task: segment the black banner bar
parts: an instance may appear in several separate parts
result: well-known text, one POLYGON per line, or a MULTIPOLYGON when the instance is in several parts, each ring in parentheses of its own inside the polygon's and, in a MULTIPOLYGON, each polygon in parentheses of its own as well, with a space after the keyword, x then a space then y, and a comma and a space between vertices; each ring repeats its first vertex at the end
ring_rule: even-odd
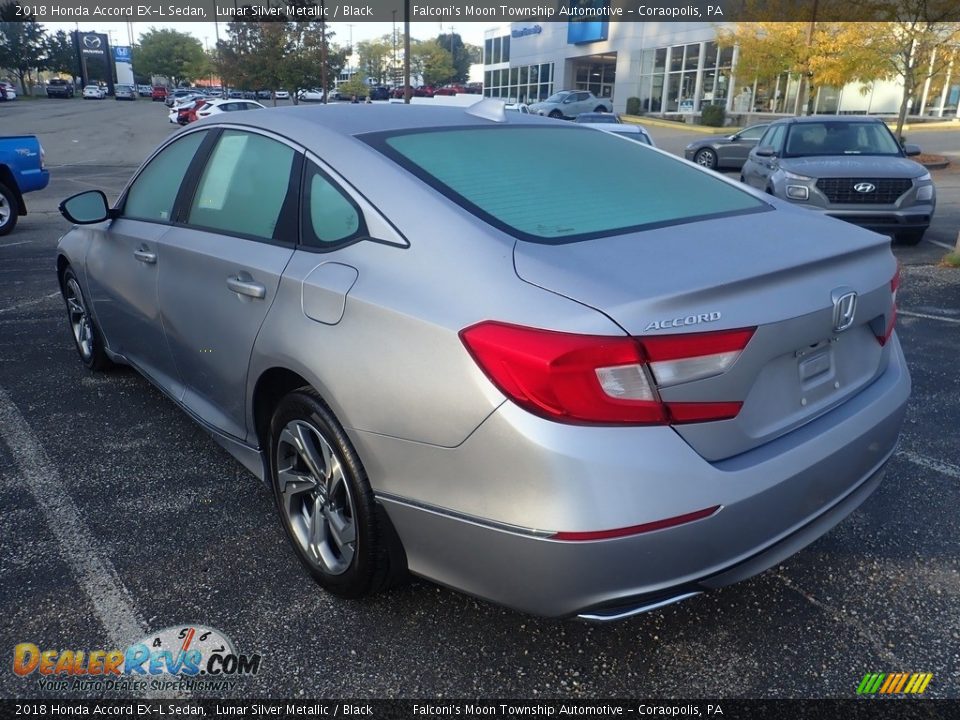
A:
POLYGON ((424 720, 491 718, 506 720, 525 718, 572 720, 580 718, 628 718, 641 720, 671 718, 714 718, 728 720, 898 720, 902 719, 945 720, 960 717, 960 702, 953 700, 910 700, 861 697, 849 700, 548 700, 537 701, 485 699, 431 700, 279 700, 273 699, 251 700, 40 700, 30 701, 0 700, 0 718, 127 717, 176 718, 194 717, 217 718, 334 718, 346 720, 365 718, 424 720))
MULTIPOLYGON (((410 21, 415 22, 656 22, 833 21, 960 22, 960 3, 955 0, 926 0, 921 4, 904 4, 894 0, 878 0, 868 3, 849 2, 845 0, 564 0, 410 0, 410 21), (922 10, 923 17, 912 17, 922 10)), ((85 21, 207 22, 216 20, 273 21, 385 22, 404 17, 404 0, 237 0, 68 0, 0 0, 0 5, 15 8, 7 19, 44 22, 85 21)))

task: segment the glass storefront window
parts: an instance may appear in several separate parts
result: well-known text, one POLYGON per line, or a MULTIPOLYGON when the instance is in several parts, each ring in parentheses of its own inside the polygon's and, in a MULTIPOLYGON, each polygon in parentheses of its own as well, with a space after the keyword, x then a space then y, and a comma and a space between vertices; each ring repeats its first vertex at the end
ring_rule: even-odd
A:
POLYGON ((733 47, 727 47, 720 50, 718 66, 721 67, 728 67, 732 66, 733 56, 733 47))
POLYGON ((670 71, 673 72, 682 70, 683 66, 683 46, 675 46, 670 48, 670 71))
POLYGON ((697 70, 699 62, 700 48, 701 47, 699 43, 695 44, 686 45, 685 52, 684 70, 697 70))
POLYGON ((510 35, 502 36, 501 62, 508 62, 510 59, 510 35))
POLYGON ((496 64, 501 62, 501 56, 502 38, 498 37, 494 38, 493 45, 493 63, 496 64))
POLYGON ((679 108, 680 90, 680 85, 681 75, 678 73, 672 73, 669 77, 667 88, 667 102, 665 112, 678 112, 679 108))
POLYGON ((660 48, 656 50, 655 59, 654 70, 664 70, 666 65, 667 48, 660 48))
POLYGON ((493 42, 493 38, 486 38, 484 45, 484 63, 488 65, 493 64, 492 54, 493 42))
POLYGON ((719 53, 717 43, 710 41, 705 43, 704 52, 704 67, 705 71, 713 70, 716 66, 719 53))

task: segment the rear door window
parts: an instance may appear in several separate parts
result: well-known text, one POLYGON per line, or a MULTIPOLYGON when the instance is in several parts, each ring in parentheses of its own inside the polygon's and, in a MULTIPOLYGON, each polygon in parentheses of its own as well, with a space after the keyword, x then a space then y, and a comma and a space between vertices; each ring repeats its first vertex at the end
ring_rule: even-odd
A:
POLYGON ((294 239, 277 237, 278 225, 282 215, 295 211, 297 201, 293 171, 297 153, 290 146, 262 135, 240 131, 226 130, 220 137, 207 162, 193 199, 187 221, 189 225, 264 239, 294 239))

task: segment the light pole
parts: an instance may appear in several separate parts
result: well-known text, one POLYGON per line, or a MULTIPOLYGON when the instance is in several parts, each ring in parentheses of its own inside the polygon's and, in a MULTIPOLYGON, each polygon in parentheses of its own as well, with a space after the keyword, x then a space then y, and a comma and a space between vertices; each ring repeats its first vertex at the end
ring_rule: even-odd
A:
POLYGON ((393 25, 392 36, 392 40, 393 52, 391 66, 391 81, 395 87, 397 83, 397 41, 396 18, 397 9, 392 9, 392 21, 393 25))
POLYGON ((404 0, 404 100, 405 104, 409 104, 411 99, 412 89, 410 85, 410 0, 404 0))

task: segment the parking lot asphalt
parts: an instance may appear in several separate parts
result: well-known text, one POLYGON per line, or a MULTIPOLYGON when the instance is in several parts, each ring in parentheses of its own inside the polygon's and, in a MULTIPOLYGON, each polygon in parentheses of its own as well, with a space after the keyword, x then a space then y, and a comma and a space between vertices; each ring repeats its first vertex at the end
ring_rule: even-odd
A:
MULTIPOLYGON (((77 360, 54 275, 54 248, 68 225, 55 210, 58 202, 71 193, 98 186, 112 199, 147 153, 173 129, 158 102, 34 101, 0 105, 0 135, 36 131, 45 146, 53 180, 47 190, 28 196, 30 212, 11 236, 0 238, 0 698, 127 696, 132 693, 52 691, 11 672, 13 646, 28 641, 44 649, 119 649, 159 629, 198 622, 230 636, 240 652, 262 655, 260 672, 219 691, 193 692, 193 697, 440 697, 593 698, 851 697, 867 672, 931 672, 927 697, 960 698, 960 402, 960 271, 935 266, 945 249, 927 241, 915 248, 894 248, 904 265, 898 330, 913 376, 913 393, 901 444, 877 493, 836 529, 781 565, 751 580, 610 626, 534 619, 418 580, 366 601, 339 601, 323 593, 302 571, 282 534, 268 491, 205 435, 187 416, 132 370, 90 375, 77 360)), ((960 173, 951 168, 934 173, 940 201, 930 239, 952 245, 960 228, 960 173)), ((658 144, 670 150, 687 142, 676 130, 651 129, 658 144)))

